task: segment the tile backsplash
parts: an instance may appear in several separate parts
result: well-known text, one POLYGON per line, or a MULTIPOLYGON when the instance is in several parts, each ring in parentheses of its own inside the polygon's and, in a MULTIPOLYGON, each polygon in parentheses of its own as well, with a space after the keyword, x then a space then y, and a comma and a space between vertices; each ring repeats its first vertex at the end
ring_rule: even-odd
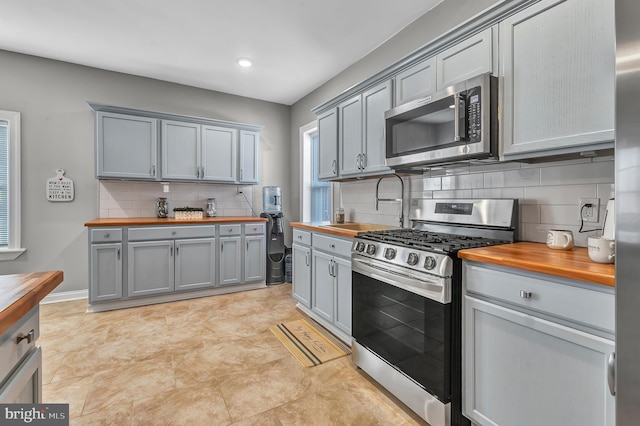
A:
MULTIPOLYGON (((237 194, 238 185, 209 184, 201 183, 169 183, 169 193, 163 192, 163 186, 158 182, 140 182, 102 180, 98 182, 99 203, 98 208, 100 218, 118 217, 156 217, 156 202, 159 197, 164 197, 168 198, 170 218, 174 216, 173 208, 189 206, 205 208, 207 198, 216 198, 217 216, 253 216, 252 205, 254 187, 249 185, 241 186, 244 194, 237 194)), ((259 215, 261 206, 254 206, 253 210, 259 215)))
MULTIPOLYGON (((423 175, 403 176, 405 191, 404 204, 405 218, 404 227, 411 226, 408 207, 412 198, 519 198, 519 222, 518 239, 523 241, 546 242, 547 230, 557 228, 572 230, 578 246, 586 246, 587 237, 599 235, 598 231, 578 233, 580 227, 579 198, 600 198, 599 223, 585 223, 584 229, 602 228, 604 215, 614 180, 614 162, 612 156, 591 159, 584 159, 532 164, 514 162, 459 166, 426 171, 423 175)), ((345 210, 346 220, 399 226, 399 202, 379 202, 379 209, 375 210, 375 192, 377 179, 341 182, 339 188, 340 201, 345 210)), ((400 183, 397 178, 387 177, 379 185, 379 198, 400 198, 400 183)))

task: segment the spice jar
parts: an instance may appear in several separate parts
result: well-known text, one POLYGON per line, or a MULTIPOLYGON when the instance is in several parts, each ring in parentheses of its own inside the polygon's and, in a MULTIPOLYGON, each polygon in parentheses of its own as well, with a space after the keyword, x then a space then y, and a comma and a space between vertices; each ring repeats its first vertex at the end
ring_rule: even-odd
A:
POLYGON ((345 219, 344 209, 340 207, 336 209, 335 221, 340 224, 344 223, 345 219))
POLYGON ((167 199, 168 198, 160 197, 157 202, 156 207, 157 217, 160 218, 167 218, 169 213, 169 207, 167 199))

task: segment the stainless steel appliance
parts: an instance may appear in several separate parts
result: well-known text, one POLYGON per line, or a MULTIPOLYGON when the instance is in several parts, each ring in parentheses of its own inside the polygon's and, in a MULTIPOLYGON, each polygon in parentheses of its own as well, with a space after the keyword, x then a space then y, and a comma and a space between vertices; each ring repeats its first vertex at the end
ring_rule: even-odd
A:
POLYGON ((640 309, 640 288, 638 281, 640 274, 640 227, 640 126, 638 115, 640 108, 640 27, 637 22, 640 15, 640 3, 636 0, 615 0, 616 28, 616 81, 615 164, 615 232, 616 248, 615 279, 616 297, 616 348, 615 375, 611 372, 611 378, 615 377, 616 409, 616 422, 618 426, 636 425, 640 416, 640 369, 637 364, 640 357, 640 309))
POLYGON ((458 250, 513 242, 518 221, 518 201, 513 199, 471 200, 412 200, 410 211, 413 228, 358 233, 352 247, 352 341, 353 356, 357 365, 433 426, 446 425, 468 425, 469 421, 461 413, 461 296, 461 261, 456 254, 458 250))
POLYGON ((497 78, 484 74, 436 92, 429 96, 399 106, 385 112, 386 165, 396 169, 412 168, 430 164, 450 163, 462 160, 498 157, 497 137, 498 125, 497 116, 497 78))

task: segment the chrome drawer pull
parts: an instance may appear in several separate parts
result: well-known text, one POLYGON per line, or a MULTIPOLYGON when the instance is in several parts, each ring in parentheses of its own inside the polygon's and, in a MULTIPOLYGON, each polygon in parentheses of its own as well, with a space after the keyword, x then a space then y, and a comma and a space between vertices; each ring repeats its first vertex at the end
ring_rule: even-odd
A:
POLYGON ((35 334, 34 329, 31 329, 26 335, 22 333, 19 334, 16 339, 18 344, 23 340, 27 339, 27 343, 32 343, 34 340, 34 336, 35 334))
POLYGON ((528 291, 521 290, 520 293, 520 297, 524 299, 531 299, 532 297, 532 292, 528 291))

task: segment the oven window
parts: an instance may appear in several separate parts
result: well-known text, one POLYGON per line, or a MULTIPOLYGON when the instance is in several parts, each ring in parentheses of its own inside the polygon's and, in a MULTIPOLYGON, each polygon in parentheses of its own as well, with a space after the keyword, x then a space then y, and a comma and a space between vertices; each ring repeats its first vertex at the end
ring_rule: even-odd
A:
POLYGON ((430 393, 446 403, 450 401, 450 335, 451 321, 450 304, 442 304, 353 271, 352 287, 353 295, 353 336, 358 343, 366 347, 422 386, 430 393))

